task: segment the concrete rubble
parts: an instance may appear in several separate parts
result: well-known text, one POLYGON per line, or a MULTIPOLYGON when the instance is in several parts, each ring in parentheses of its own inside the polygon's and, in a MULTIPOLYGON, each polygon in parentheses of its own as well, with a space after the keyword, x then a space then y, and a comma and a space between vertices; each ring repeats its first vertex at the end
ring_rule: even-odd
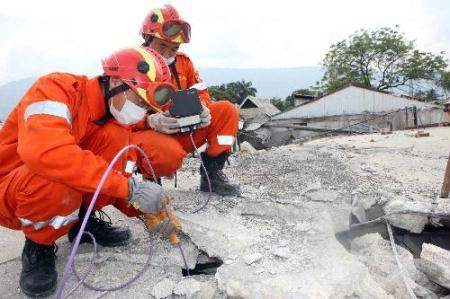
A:
MULTIPOLYGON (((98 293, 82 287, 73 294, 72 298, 314 298, 409 298, 402 280, 389 243, 384 232, 363 233, 356 237, 347 234, 350 220, 354 223, 372 220, 386 215, 395 230, 397 241, 413 240, 418 233, 425 233, 431 225, 436 228, 448 226, 449 200, 438 198, 447 159, 450 137, 448 128, 427 129, 431 135, 426 138, 413 138, 404 132, 328 138, 266 150, 252 151, 233 155, 225 171, 232 181, 239 182, 243 193, 241 197, 223 197, 212 195, 207 208, 195 214, 191 213, 208 199, 208 194, 199 192, 198 158, 186 158, 184 167, 178 174, 178 188, 170 179, 163 179, 163 187, 173 198, 172 206, 183 227, 181 242, 190 269, 204 274, 184 276, 180 250, 161 238, 150 239, 139 220, 126 218, 111 207, 107 209, 115 224, 129 226, 133 232, 133 239, 130 245, 122 248, 108 248, 100 247, 93 274, 88 277, 88 281, 100 286, 115 286, 134 276, 145 264, 151 244, 152 256, 150 269, 130 287, 114 292, 98 293), (426 216, 418 214, 391 214, 400 211, 427 212, 426 216), (201 270, 206 266, 218 269, 201 270)), ((409 252, 403 243, 397 246, 400 260, 409 283, 418 298, 444 298, 450 294, 448 248, 440 248, 421 242, 414 253, 409 252)), ((1 255, 0 268, 3 280, 0 291, 5 298, 24 298, 18 287, 20 266, 21 234, 1 229, 0 236, 16 242, 10 246, 2 243, 2 248, 11 252, 1 255)), ((82 244, 77 257, 76 269, 81 273, 88 268, 92 247, 88 244, 82 244)), ((58 241, 58 272, 61 276, 71 247, 65 237, 58 241)), ((72 277, 66 287, 67 291, 76 285, 76 280, 72 277)))
MULTIPOLYGON (((367 234, 361 237, 354 239, 351 244, 351 252, 356 255, 363 264, 367 266, 372 277, 387 293, 395 298, 409 298, 409 296, 403 282, 397 265, 395 261, 389 241, 385 240, 378 234, 367 234)), ((398 247, 399 258, 410 285, 417 295, 426 295, 427 291, 421 286, 415 283, 416 276, 419 275, 414 263, 413 255, 405 249, 398 247)))
POLYGON ((416 264, 419 269, 427 275, 430 280, 442 286, 446 287, 450 289, 450 251, 445 250, 439 247, 435 246, 431 244, 423 244, 422 251, 420 257, 420 259, 416 261, 416 264))
POLYGON ((241 153, 252 153, 256 152, 256 150, 251 144, 246 141, 245 141, 241 143, 240 142, 239 148, 241 153))

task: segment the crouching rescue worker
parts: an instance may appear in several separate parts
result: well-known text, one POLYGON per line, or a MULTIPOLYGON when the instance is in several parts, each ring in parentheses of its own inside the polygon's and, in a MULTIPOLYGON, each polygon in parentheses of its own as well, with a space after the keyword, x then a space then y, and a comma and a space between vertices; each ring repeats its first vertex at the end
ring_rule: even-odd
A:
MULTIPOLYGON (((55 269, 55 241, 66 233, 72 242, 80 227, 79 219, 84 216, 93 194, 110 162, 119 151, 130 143, 131 130, 129 126, 139 122, 143 123, 147 111, 152 101, 164 99, 176 89, 171 83, 169 71, 161 56, 148 48, 138 47, 118 51, 102 61, 104 75, 92 78, 64 73, 53 73, 42 77, 34 83, 8 117, 0 133, 0 225, 11 229, 22 230, 26 238, 22 254, 22 269, 19 285, 27 296, 46 296, 54 291, 57 281, 57 273, 55 269)), ((163 192, 159 185, 127 176, 125 172, 126 157, 122 157, 106 180, 94 210, 98 211, 106 205, 113 205, 128 216, 136 216, 142 213, 157 213, 161 208, 163 192)), ((115 227, 92 213, 85 229, 94 235, 98 243, 104 246, 125 245, 130 238, 130 230, 123 228, 115 227)))
MULTIPOLYGON (((192 62, 188 56, 178 51, 180 44, 190 42, 191 28, 187 22, 180 18, 175 8, 169 4, 163 7, 152 9, 145 18, 140 32, 145 41, 143 45, 155 50, 164 57, 172 75, 172 83, 180 90, 195 88, 198 92, 203 108, 201 119, 202 123, 192 136, 197 147, 207 143, 207 150, 201 155, 211 182, 212 191, 221 195, 240 195, 240 189, 238 185, 230 183, 228 179, 222 170, 229 155, 238 129, 238 112, 234 105, 227 101, 213 102, 205 85, 200 78, 192 62)), ((181 133, 177 120, 168 113, 167 109, 160 109, 156 108, 147 119, 147 126, 152 129, 133 133, 133 142, 141 147, 149 156, 154 165, 157 176, 173 176, 177 169, 181 167, 183 158, 189 153, 194 151, 190 138, 188 133, 181 133)), ((207 179, 202 167, 200 167, 201 180, 200 185, 200 191, 210 191, 207 179)), ((145 176, 149 176, 149 171, 141 158, 138 163, 145 176)))

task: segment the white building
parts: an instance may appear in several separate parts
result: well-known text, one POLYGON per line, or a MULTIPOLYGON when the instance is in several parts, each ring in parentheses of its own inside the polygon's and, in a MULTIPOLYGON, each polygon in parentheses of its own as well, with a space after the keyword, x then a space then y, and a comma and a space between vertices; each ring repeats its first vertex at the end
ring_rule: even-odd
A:
POLYGON ((334 116, 368 114, 388 112, 394 111, 408 107, 415 107, 420 110, 425 109, 431 109, 435 108, 441 110, 441 106, 429 103, 416 99, 408 97, 355 86, 350 86, 326 95, 322 97, 273 116, 272 120, 280 120, 298 118, 306 119, 311 118, 320 118, 334 116))
POLYGON ((356 86, 349 86, 280 113, 270 116, 265 122, 253 123, 244 127, 244 131, 254 131, 252 138, 258 143, 259 148, 281 145, 293 139, 306 138, 336 134, 356 134, 432 126, 448 122, 448 115, 443 110, 443 106, 423 101, 419 99, 356 86))

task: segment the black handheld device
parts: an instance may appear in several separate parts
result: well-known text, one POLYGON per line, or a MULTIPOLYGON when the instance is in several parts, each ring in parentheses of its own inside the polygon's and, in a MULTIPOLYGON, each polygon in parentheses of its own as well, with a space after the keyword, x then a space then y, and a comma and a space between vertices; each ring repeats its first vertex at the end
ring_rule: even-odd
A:
POLYGON ((179 90, 174 93, 172 100, 172 105, 169 109, 170 114, 177 119, 180 126, 180 131, 185 132, 195 128, 201 123, 200 115, 203 110, 198 94, 198 91, 195 89, 189 89, 185 90, 179 90))

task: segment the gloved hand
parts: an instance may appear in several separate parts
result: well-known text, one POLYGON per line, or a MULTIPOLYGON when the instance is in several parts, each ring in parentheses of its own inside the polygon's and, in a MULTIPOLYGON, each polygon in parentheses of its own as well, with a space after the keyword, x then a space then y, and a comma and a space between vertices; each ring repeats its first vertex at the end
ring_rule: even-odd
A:
POLYGON ((152 114, 147 117, 147 125, 153 129, 159 132, 161 132, 167 134, 173 134, 179 132, 180 128, 179 129, 179 124, 176 118, 170 116, 169 112, 162 112, 158 113, 152 114))
POLYGON ((163 205, 164 194, 161 186, 155 183, 148 181, 139 181, 137 178, 133 177, 129 179, 129 195, 128 202, 136 208, 144 213, 150 214, 159 212, 163 205))
POLYGON ((155 214, 145 214, 144 217, 147 223, 148 227, 156 232, 166 236, 173 245, 177 244, 179 241, 177 235, 181 228, 181 225, 175 215, 171 211, 164 207, 159 213, 155 214))
POLYGON ((202 113, 200 114, 201 122, 199 126, 201 128, 203 128, 209 126, 211 123, 211 116, 209 108, 205 107, 207 106, 202 105, 203 109, 202 113))

